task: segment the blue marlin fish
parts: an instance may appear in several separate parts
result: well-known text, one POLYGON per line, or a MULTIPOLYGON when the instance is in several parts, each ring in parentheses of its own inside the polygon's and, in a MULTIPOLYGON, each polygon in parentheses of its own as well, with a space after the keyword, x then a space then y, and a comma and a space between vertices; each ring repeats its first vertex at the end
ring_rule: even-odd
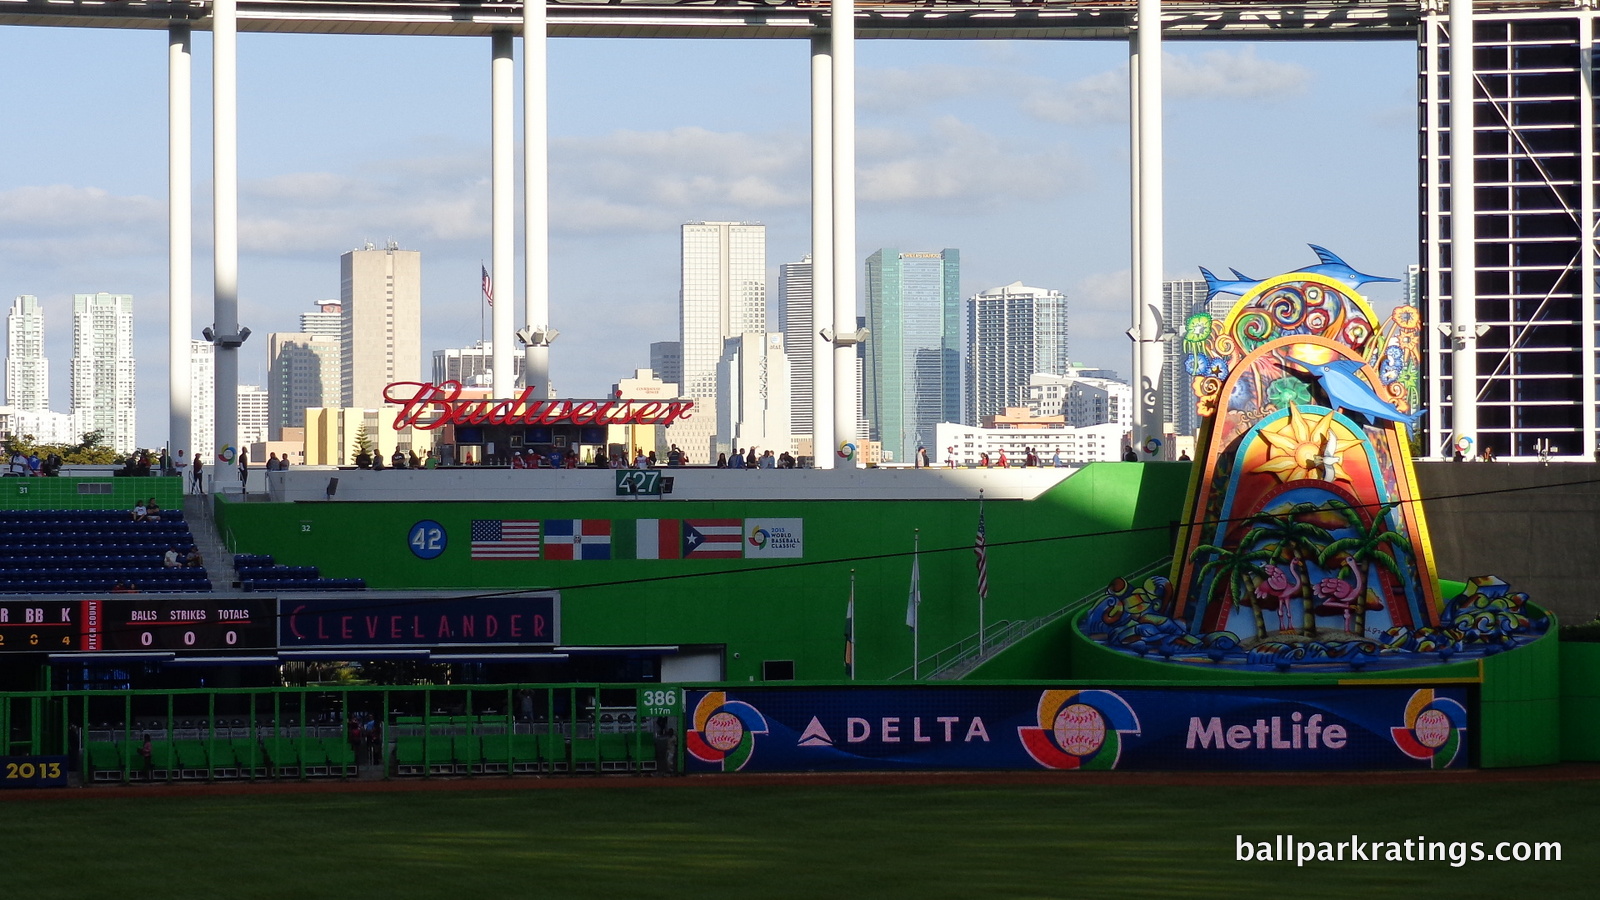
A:
POLYGON ((1236 270, 1229 269, 1236 276, 1237 280, 1221 280, 1205 267, 1199 267, 1207 285, 1208 291, 1207 300, 1220 293, 1228 293, 1242 296, 1255 285, 1259 283, 1259 279, 1250 279, 1244 276, 1236 270))
POLYGON ((1398 278, 1377 276, 1361 273, 1353 269, 1338 256, 1325 248, 1312 244, 1308 244, 1322 263, 1299 270, 1303 272, 1333 278, 1357 287, 1370 282, 1400 282, 1398 278))
POLYGON ((1324 364, 1311 363, 1288 356, 1288 361, 1304 369, 1316 378, 1329 400, 1330 406, 1366 416, 1371 421, 1384 420, 1403 423, 1414 430, 1425 411, 1421 410, 1409 414, 1401 412, 1395 405, 1381 398, 1357 372, 1366 364, 1358 360, 1340 359, 1324 364))

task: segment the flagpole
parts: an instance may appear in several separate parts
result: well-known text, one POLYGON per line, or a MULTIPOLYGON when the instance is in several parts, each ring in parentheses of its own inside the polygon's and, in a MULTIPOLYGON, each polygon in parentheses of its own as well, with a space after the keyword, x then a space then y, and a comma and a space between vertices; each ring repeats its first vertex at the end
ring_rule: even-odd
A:
POLYGON ((919 580, 920 576, 919 567, 920 529, 914 529, 913 575, 911 590, 912 627, 913 635, 913 681, 920 680, 919 670, 920 656, 919 642, 920 634, 920 589, 919 580))
POLYGON ((855 589, 856 581, 856 570, 852 568, 850 572, 850 600, 849 605, 850 613, 849 622, 850 630, 849 637, 850 645, 849 680, 854 681, 856 677, 856 624, 854 612, 855 589))
MULTIPOLYGON (((982 657, 985 640, 985 608, 986 592, 980 583, 978 591, 978 609, 979 619, 978 642, 978 656, 982 657)), ((980 532, 983 527, 983 489, 980 487, 979 506, 979 512, 980 532)))

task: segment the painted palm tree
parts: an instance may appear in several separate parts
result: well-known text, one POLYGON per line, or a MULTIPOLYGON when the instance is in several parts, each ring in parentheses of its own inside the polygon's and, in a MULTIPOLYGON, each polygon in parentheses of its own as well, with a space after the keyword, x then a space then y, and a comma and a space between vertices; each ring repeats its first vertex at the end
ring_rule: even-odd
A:
POLYGON ((1318 563, 1325 567, 1336 560, 1350 569, 1355 579, 1355 617, 1354 634, 1364 634, 1366 613, 1369 608, 1383 609, 1383 598, 1372 589, 1377 580, 1367 577, 1373 566, 1388 572, 1397 580, 1403 577, 1397 556, 1384 547, 1409 555, 1413 551, 1407 538, 1387 524, 1388 516, 1400 504, 1396 501, 1383 504, 1374 515, 1370 523, 1363 522, 1357 510, 1343 503, 1330 504, 1330 508, 1344 518, 1353 534, 1327 543, 1319 552, 1318 563))
POLYGON ((1263 571, 1260 564, 1273 558, 1271 552, 1265 549, 1247 551, 1241 548, 1226 548, 1203 543, 1193 552, 1192 561, 1210 557, 1200 570, 1198 577, 1203 581, 1208 575, 1212 576, 1204 598, 1208 608, 1218 597, 1224 585, 1235 603, 1251 605, 1257 639, 1264 639, 1267 633, 1261 602, 1253 595, 1250 579, 1262 577, 1263 571))
MULTIPOLYGON (((1260 513, 1250 518, 1251 527, 1239 543, 1240 548, 1257 548, 1268 549, 1272 557, 1286 569, 1291 569, 1298 560, 1302 566, 1305 560, 1319 558, 1322 547, 1334 541, 1331 532, 1308 519, 1321 510, 1312 503, 1297 503, 1284 513, 1260 513)), ((1299 593, 1303 607, 1301 632, 1308 637, 1315 637, 1317 633, 1314 610, 1307 591, 1309 578, 1302 579, 1299 593)))

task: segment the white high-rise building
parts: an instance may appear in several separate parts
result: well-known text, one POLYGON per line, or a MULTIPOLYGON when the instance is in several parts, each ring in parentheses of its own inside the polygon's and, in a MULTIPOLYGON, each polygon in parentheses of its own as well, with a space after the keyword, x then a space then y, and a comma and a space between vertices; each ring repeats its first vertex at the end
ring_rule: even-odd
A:
MULTIPOLYGON (((683 396, 697 400, 695 414, 668 427, 668 439, 697 459, 714 458, 713 441, 718 423, 718 365, 723 356, 726 340, 745 333, 766 333, 766 282, 765 225, 757 223, 713 222, 692 222, 682 225, 679 385, 683 396)), ((662 366, 663 377, 671 372, 670 367, 662 366)))
POLYGON ((105 444, 122 454, 136 450, 136 402, 135 361, 133 353, 133 299, 132 295, 101 293, 75 294, 72 372, 72 405, 74 412, 81 412, 90 430, 101 431, 105 444))
MULTIPOLYGON (((1208 290, 1206 281, 1198 279, 1163 281, 1163 313, 1165 330, 1173 335, 1165 341, 1165 347, 1160 404, 1163 426, 1174 434, 1194 436, 1197 432, 1199 421, 1196 411, 1196 396, 1193 386, 1193 376, 1187 371, 1183 336, 1188 318, 1194 313, 1207 308, 1208 290)), ((1212 316, 1225 316, 1238 297, 1232 294, 1222 294, 1212 305, 1212 316)))
POLYGON ((301 312, 300 317, 300 329, 302 333, 327 336, 336 339, 342 339, 343 306, 338 302, 331 300, 316 301, 317 310, 313 312, 301 312))
POLYGON ((781 264, 779 284, 779 330, 782 334, 790 372, 790 386, 791 433, 797 437, 811 437, 814 433, 814 343, 818 338, 813 315, 813 265, 811 255, 806 254, 800 262, 781 264))
POLYGON ((1066 426, 1078 428, 1107 424, 1118 426, 1124 433, 1132 427, 1133 406, 1131 386, 1115 378, 1115 374, 1106 370, 1071 367, 1065 375, 1040 373, 1030 377, 1026 406, 1034 417, 1063 416, 1066 426))
MULTIPOLYGON (((437 349, 432 352, 432 382, 438 384, 447 381, 455 381, 465 386, 491 387, 492 381, 492 363, 493 341, 477 341, 473 347, 437 349)), ((518 383, 522 379, 519 372, 518 383)))
POLYGON ((238 447, 248 447, 256 443, 268 441, 270 417, 269 391, 256 385, 239 385, 237 392, 238 447))
POLYGON ((421 382, 422 359, 420 327, 421 293, 421 252, 402 250, 392 242, 384 249, 369 247, 341 255, 341 333, 343 342, 341 403, 342 407, 376 409, 384 405, 383 391, 390 382, 421 382))
POLYGON ((305 410, 338 407, 341 395, 341 340, 336 336, 315 333, 289 332, 269 334, 269 440, 282 440, 282 428, 305 426, 305 410))
POLYGON ((43 331, 43 315, 35 295, 22 295, 15 298, 7 320, 8 338, 5 377, 5 404, 15 410, 25 412, 45 412, 49 410, 48 393, 48 361, 44 354, 43 331))
POLYGON ((217 449, 215 438, 215 348, 211 343, 203 340, 191 340, 190 364, 191 402, 192 413, 191 424, 192 458, 203 459, 208 466, 214 463, 217 449))
POLYGON ((969 425, 1025 403, 1030 377, 1036 373, 1065 374, 1071 364, 1068 349, 1068 308, 1066 296, 1061 291, 1024 286, 1020 281, 981 292, 967 300, 966 406, 965 417, 969 425))
POLYGON ((715 453, 723 453, 754 448, 759 451, 772 450, 775 457, 791 448, 789 368, 782 335, 775 333, 747 333, 725 340, 725 351, 718 370, 719 392, 715 453))

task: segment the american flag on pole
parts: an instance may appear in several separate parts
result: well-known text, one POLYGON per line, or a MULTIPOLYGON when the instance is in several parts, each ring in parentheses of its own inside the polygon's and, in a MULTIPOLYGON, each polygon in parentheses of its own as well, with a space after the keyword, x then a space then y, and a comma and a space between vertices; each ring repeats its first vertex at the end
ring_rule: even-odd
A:
POLYGON ((540 520, 472 520, 470 531, 470 559, 540 559, 540 520))
POLYGON ((987 577, 986 531, 984 516, 980 503, 980 513, 975 538, 974 548, 976 559, 977 581, 977 589, 980 599, 986 599, 988 590, 987 577))
POLYGON ((482 293, 489 306, 493 306, 493 286, 492 279, 485 266, 481 266, 482 273, 481 282, 482 293))

